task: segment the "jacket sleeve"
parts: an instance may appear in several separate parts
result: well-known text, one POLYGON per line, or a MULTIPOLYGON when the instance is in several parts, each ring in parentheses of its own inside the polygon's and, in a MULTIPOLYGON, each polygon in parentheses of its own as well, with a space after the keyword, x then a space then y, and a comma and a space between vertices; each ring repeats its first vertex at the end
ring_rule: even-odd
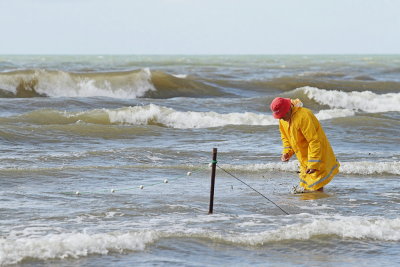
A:
POLYGON ((300 126, 301 131, 308 143, 308 158, 307 169, 313 169, 320 170, 322 162, 321 163, 322 153, 321 142, 320 138, 321 138, 318 134, 318 128, 320 127, 319 123, 317 119, 311 112, 307 112, 305 116, 303 116, 300 126))
POLYGON ((280 122, 279 124, 279 128, 281 136, 283 147, 282 154, 286 154, 287 152, 289 155, 289 157, 293 156, 294 152, 290 143, 289 140, 288 136, 287 136, 285 131, 284 131, 283 127, 280 122))

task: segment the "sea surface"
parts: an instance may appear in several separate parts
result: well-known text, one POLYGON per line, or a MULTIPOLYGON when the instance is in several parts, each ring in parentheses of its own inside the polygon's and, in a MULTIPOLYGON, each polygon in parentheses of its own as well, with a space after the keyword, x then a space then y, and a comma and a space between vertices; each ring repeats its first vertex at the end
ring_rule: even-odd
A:
POLYGON ((316 56, 9 56, 2 55, 0 63, 0 266, 314 266, 400 266, 400 55, 316 56), (292 194, 293 187, 298 184, 297 163, 294 157, 289 163, 280 163, 281 143, 277 121, 272 118, 268 105, 277 96, 300 99, 319 119, 341 165, 340 172, 325 188, 325 193, 309 194, 292 194), (213 214, 209 214, 211 164, 213 147, 218 149, 213 214))

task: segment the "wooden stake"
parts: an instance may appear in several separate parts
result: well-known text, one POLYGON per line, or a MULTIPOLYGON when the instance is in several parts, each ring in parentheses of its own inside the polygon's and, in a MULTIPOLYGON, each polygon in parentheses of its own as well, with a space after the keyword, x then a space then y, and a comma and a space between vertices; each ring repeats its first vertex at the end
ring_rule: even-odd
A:
POLYGON ((214 195, 215 181, 216 170, 217 156, 217 148, 213 148, 212 164, 211 167, 212 167, 211 174, 211 181, 210 194, 209 213, 207 214, 213 214, 214 195))

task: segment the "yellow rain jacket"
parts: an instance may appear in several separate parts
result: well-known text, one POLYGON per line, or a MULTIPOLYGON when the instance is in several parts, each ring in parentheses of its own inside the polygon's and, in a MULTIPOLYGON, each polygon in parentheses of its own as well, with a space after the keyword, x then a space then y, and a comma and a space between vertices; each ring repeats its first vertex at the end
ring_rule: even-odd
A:
POLYGON ((279 127, 283 144, 283 154, 288 153, 290 157, 295 154, 300 163, 300 186, 307 190, 314 191, 328 184, 339 171, 340 164, 336 159, 332 148, 318 120, 312 112, 307 108, 292 106, 292 113, 290 123, 279 119, 279 127), (316 169, 316 173, 306 174, 306 169, 316 169))

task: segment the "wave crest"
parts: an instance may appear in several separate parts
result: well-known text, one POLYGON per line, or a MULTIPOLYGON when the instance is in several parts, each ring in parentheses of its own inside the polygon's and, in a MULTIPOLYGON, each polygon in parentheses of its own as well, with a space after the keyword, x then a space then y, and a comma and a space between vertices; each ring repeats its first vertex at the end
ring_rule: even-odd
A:
POLYGON ((156 232, 139 232, 92 234, 81 233, 59 234, 57 235, 53 234, 37 238, 21 237, 16 240, 0 239, 0 246, 0 265, 16 264, 27 258, 46 260, 49 259, 64 259, 70 257, 77 258, 93 254, 100 254, 105 255, 110 252, 137 251, 143 250, 147 244, 153 242, 157 237, 156 232))
POLYGON ((146 106, 139 106, 107 111, 109 115, 111 123, 133 124, 137 124, 141 125, 146 124, 159 125, 174 128, 186 129, 189 128, 203 128, 220 127, 230 125, 277 125, 277 121, 272 118, 272 116, 248 112, 242 113, 234 113, 222 114, 214 112, 199 112, 189 111, 185 112, 181 111, 177 111, 173 109, 151 104, 146 106))
MULTIPOLYGON (((237 113, 229 113, 223 114, 210 111, 211 112, 178 111, 168 108, 152 104, 145 106, 139 106, 107 111, 109 115, 111 123, 134 124, 144 125, 145 124, 151 124, 175 128, 185 129, 190 128, 204 128, 221 127, 231 125, 242 125, 261 126, 278 125, 278 120, 274 119, 270 114, 260 114, 251 112, 237 113)), ((322 120, 343 117, 353 116, 354 112, 349 110, 341 109, 335 109, 331 110, 322 110, 315 115, 322 120)))
MULTIPOLYGON (((251 112, 235 113, 219 113, 211 111, 207 112, 185 111, 178 111, 171 108, 150 104, 150 105, 119 108, 120 109, 97 109, 79 112, 72 112, 53 110, 50 109, 33 111, 25 114, 1 119, 2 122, 24 122, 42 125, 61 124, 86 123, 107 125, 112 124, 143 125, 158 125, 156 126, 184 129, 205 128, 222 127, 232 125, 241 126, 239 125, 262 126, 278 125, 278 120, 274 119, 270 114, 260 114, 251 112)), ((341 117, 354 116, 354 112, 348 110, 335 109, 331 110, 322 110, 315 115, 321 120, 341 117)))
MULTIPOLYGON (((375 81, 370 77, 364 76, 355 77, 354 80, 348 80, 328 79, 336 76, 333 74, 322 75, 314 74, 312 75, 298 75, 281 77, 266 81, 253 81, 252 84, 256 85, 260 88, 271 89, 276 89, 284 91, 290 91, 302 87, 311 86, 309 87, 324 88, 330 90, 340 90, 348 92, 351 91, 366 91, 366 90, 384 93, 385 92, 397 92, 400 86, 400 82, 388 81, 375 81)), ((341 77, 341 74, 337 74, 336 77, 341 77)))
MULTIPOLYGON (((356 162, 340 162, 340 173, 345 174, 371 175, 376 174, 383 174, 400 175, 400 161, 375 162, 367 161, 358 161, 356 162)), ((286 163, 278 162, 267 163, 261 164, 239 165, 220 164, 228 170, 241 171, 249 172, 270 171, 275 171, 294 172, 298 170, 298 166, 299 164, 297 160, 294 160, 286 163)))
MULTIPOLYGON (((16 264, 26 259, 37 259, 41 260, 85 257, 92 254, 106 255, 111 252, 122 253, 129 251, 143 251, 147 245, 158 241, 163 238, 178 238, 207 239, 215 242, 228 243, 249 246, 262 246, 271 242, 275 242, 291 240, 308 240, 325 236, 353 239, 388 241, 400 241, 400 218, 391 219, 368 217, 348 217, 338 216, 330 217, 318 216, 313 218, 309 218, 304 222, 281 226, 276 229, 259 232, 229 233, 211 231, 198 228, 189 228, 181 230, 122 232, 99 233, 93 234, 75 233, 50 234, 40 237, 20 237, 13 239, 4 238, 0 240, 0 265, 16 264)), ((302 217, 307 214, 292 215, 302 217)), ((232 221, 229 215, 226 220, 232 221)))
POLYGON ((370 113, 400 111, 400 93, 377 94, 370 91, 356 92, 358 91, 347 92, 335 90, 327 90, 307 86, 295 89, 292 94, 304 94, 308 99, 316 101, 319 105, 325 105, 331 108, 339 108, 351 110, 359 110, 370 113))
POLYGON ((159 71, 152 72, 147 68, 138 70, 117 72, 75 73, 62 71, 44 70, 29 70, 0 73, 0 97, 37 97, 41 96, 54 97, 91 97, 134 98, 146 97, 151 98, 166 98, 182 96, 193 97, 198 97, 228 95, 221 92, 216 88, 195 80, 190 77, 172 75, 159 71))
POLYGON ((285 226, 275 230, 254 234, 245 234, 241 236, 220 237, 223 239, 230 242, 248 245, 262 245, 268 242, 287 240, 306 240, 323 235, 327 236, 332 235, 342 238, 363 239, 371 240, 394 241, 400 241, 400 219, 388 219, 357 217, 339 217, 339 219, 315 219, 311 222, 285 226))

